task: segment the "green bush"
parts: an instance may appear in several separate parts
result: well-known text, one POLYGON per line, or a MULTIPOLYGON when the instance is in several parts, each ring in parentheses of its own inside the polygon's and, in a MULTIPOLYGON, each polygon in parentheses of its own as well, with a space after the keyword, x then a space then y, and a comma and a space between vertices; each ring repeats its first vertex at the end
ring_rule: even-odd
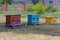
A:
POLYGON ((39 3, 37 4, 36 5, 32 7, 34 13, 40 14, 41 15, 45 13, 46 12, 46 8, 48 8, 41 3, 39 3))
POLYGON ((33 5, 31 3, 29 6, 28 4, 26 9, 28 12, 32 12, 33 11, 31 7, 33 7, 33 5))
POLYGON ((11 5, 12 4, 12 0, 0 0, 0 4, 2 4, 7 3, 11 5))
POLYGON ((48 12, 56 12, 57 10, 53 5, 49 5, 46 10, 48 12))

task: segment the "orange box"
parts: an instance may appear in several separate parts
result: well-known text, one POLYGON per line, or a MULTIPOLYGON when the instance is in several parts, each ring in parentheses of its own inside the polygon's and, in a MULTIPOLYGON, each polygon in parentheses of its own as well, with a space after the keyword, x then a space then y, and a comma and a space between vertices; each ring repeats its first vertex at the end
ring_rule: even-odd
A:
POLYGON ((48 24, 57 24, 57 17, 46 17, 45 21, 47 25, 48 24))
POLYGON ((21 22, 21 15, 6 15, 6 25, 11 25, 20 24, 21 22))

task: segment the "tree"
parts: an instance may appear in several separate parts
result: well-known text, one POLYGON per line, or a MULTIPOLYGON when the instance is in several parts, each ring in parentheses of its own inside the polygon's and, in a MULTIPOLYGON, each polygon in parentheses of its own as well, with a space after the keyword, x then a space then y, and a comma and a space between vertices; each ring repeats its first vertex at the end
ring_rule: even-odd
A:
POLYGON ((12 0, 0 0, 1 5, 2 4, 6 3, 11 4, 12 2, 12 0))
POLYGON ((3 0, 0 0, 0 4, 2 4, 3 0))

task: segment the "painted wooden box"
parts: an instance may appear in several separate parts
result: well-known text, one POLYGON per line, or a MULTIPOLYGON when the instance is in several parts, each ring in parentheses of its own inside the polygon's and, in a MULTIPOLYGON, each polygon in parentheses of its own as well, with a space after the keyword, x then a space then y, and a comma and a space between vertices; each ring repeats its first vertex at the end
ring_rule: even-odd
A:
POLYGON ((45 19, 46 24, 57 24, 57 17, 46 17, 46 21, 45 19))
POLYGON ((40 23, 39 22, 39 15, 28 15, 28 24, 40 23))
POLYGON ((12 26, 17 24, 20 25, 21 21, 21 15, 6 15, 6 26, 12 26))

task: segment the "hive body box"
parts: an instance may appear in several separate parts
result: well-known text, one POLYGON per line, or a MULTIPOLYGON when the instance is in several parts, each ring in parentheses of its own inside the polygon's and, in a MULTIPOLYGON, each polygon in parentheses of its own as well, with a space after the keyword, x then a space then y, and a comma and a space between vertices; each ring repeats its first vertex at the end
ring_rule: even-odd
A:
POLYGON ((35 24, 39 23, 39 15, 28 15, 28 24, 34 24, 37 23, 35 24))
POLYGON ((20 25, 21 21, 21 15, 6 15, 6 25, 8 26, 19 25, 20 25))
POLYGON ((46 17, 46 21, 45 19, 46 24, 57 24, 57 17, 46 17))

